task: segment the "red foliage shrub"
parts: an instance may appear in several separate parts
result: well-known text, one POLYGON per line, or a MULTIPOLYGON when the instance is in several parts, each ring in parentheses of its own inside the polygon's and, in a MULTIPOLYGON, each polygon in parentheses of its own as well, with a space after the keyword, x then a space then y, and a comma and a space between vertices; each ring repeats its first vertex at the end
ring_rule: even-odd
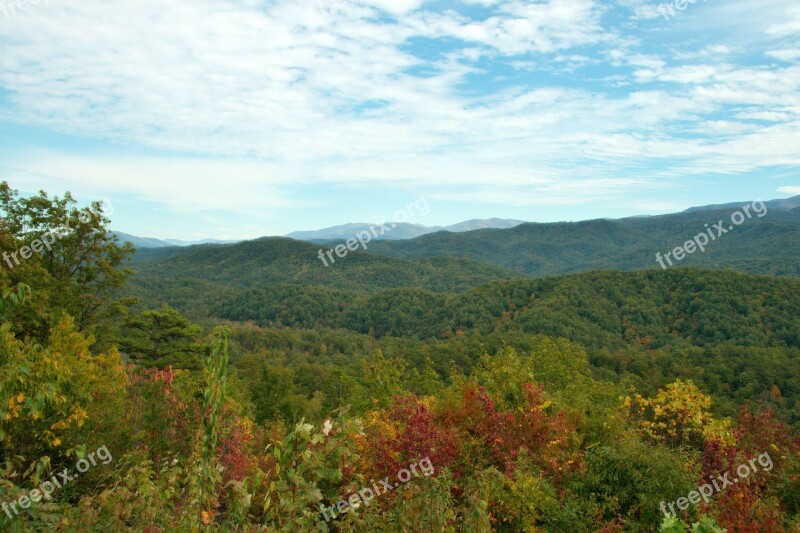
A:
POLYGON ((520 410, 497 411, 494 402, 484 388, 469 388, 465 391, 462 404, 458 410, 444 414, 444 420, 453 426, 466 440, 477 438, 488 459, 510 475, 515 470, 517 458, 523 448, 529 451, 534 463, 556 477, 578 466, 578 458, 569 453, 571 437, 575 430, 567 421, 564 413, 548 414, 542 386, 524 385, 525 404, 520 410))
POLYGON ((413 396, 396 397, 393 404, 385 414, 384 424, 372 424, 368 429, 368 434, 364 441, 367 447, 362 454, 371 464, 368 470, 376 477, 394 475, 401 469, 424 458, 429 458, 436 471, 451 464, 457 453, 457 436, 451 429, 442 427, 426 404, 413 396))
POLYGON ((734 486, 722 487, 723 482, 718 482, 722 489, 714 498, 711 506, 702 506, 714 515, 718 523, 729 531, 765 532, 783 532, 782 513, 777 502, 765 499, 764 495, 771 477, 757 460, 752 465, 759 470, 744 478, 737 473, 738 466, 746 465, 763 454, 768 454, 773 469, 779 469, 787 456, 797 454, 800 449, 800 440, 790 427, 778 420, 772 410, 765 409, 756 414, 746 407, 742 407, 733 434, 737 443, 733 445, 726 445, 719 441, 709 442, 705 447, 702 458, 703 483, 726 475, 729 480, 737 480, 734 486))

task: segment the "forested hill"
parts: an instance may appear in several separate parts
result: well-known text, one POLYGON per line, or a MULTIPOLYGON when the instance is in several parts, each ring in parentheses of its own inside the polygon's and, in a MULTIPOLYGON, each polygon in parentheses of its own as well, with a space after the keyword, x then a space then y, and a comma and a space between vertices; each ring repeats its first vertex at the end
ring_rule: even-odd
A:
MULTIPOLYGON (((630 272, 601 271, 547 278, 498 281, 461 293, 444 293, 415 288, 348 290, 312 285, 276 285, 260 288, 234 288, 199 280, 176 281, 151 278, 148 297, 151 304, 169 303, 192 317, 208 320, 252 321, 277 339, 299 332, 329 331, 335 339, 327 349, 341 353, 342 360, 349 360, 354 352, 342 347, 357 339, 372 339, 397 357, 419 363, 429 357, 438 372, 447 376, 454 361, 467 372, 476 356, 508 345, 526 351, 533 339, 544 336, 565 338, 586 347, 595 370, 609 379, 633 379, 640 390, 653 390, 679 377, 693 377, 722 401, 721 410, 731 417, 741 403, 766 401, 795 424, 800 422, 800 389, 795 378, 800 368, 800 280, 749 275, 730 271, 706 271, 687 268, 630 272)), ((318 349, 305 342, 300 352, 318 349)), ((282 350, 280 341, 269 349, 282 350)))
MULTIPOLYGON (((496 230, 491 229, 460 233, 439 232, 411 240, 375 243, 370 249, 371 253, 407 259, 417 259, 444 256, 461 257, 499 266, 534 276, 554 275, 600 269, 632 270, 646 268, 660 268, 656 260, 656 253, 664 254, 683 244, 721 220, 725 229, 729 227, 733 210, 709 210, 652 217, 642 217, 614 220, 597 220, 573 223, 525 224, 510 229, 496 230)), ((728 268, 755 274, 800 276, 800 211, 770 210, 762 219, 755 216, 710 243, 704 253, 695 252, 681 261, 680 265, 716 269, 728 268)))
MULTIPOLYGON (((453 291, 473 287, 492 280, 513 278, 520 275, 545 276, 606 269, 625 270, 661 268, 656 261, 656 253, 666 254, 722 219, 724 228, 730 226, 731 210, 708 210, 653 217, 544 224, 527 223, 510 229, 489 229, 458 233, 440 232, 408 240, 370 242, 366 251, 358 249, 325 268, 318 256, 319 248, 331 249, 337 242, 317 245, 283 238, 266 238, 230 245, 206 245, 183 248, 144 249, 137 252, 134 267, 144 276, 174 279, 195 278, 229 286, 260 287, 278 283, 316 284, 341 288, 366 288, 415 287, 441 291, 453 291)), ((731 269, 753 274, 800 276, 800 211, 773 209, 761 218, 755 216, 709 243, 703 253, 696 251, 675 265, 712 269, 731 269)))
POLYGON ((213 317, 241 321, 251 320, 263 326, 321 327, 342 328, 379 337, 447 338, 468 333, 518 332, 563 337, 591 348, 615 348, 631 347, 651 349, 669 346, 702 346, 721 342, 752 347, 799 347, 800 281, 747 275, 731 272, 715 272, 681 268, 668 271, 616 272, 593 272, 554 278, 497 282, 460 294, 445 294, 417 289, 391 289, 368 293, 317 287, 280 286, 231 292, 224 300, 209 294, 208 309, 213 317))
POLYGON ((137 274, 132 282, 141 288, 159 287, 166 290, 191 283, 221 287, 251 288, 282 284, 308 284, 347 289, 366 290, 397 287, 417 287, 437 291, 459 291, 485 284, 490 281, 518 277, 517 273, 490 264, 481 264, 466 258, 437 258, 417 260, 406 260, 368 254, 360 251, 350 252, 343 258, 334 257, 337 263, 325 266, 318 256, 320 246, 284 238, 263 238, 258 240, 226 245, 202 245, 185 248, 167 248, 138 251, 133 267, 137 274))

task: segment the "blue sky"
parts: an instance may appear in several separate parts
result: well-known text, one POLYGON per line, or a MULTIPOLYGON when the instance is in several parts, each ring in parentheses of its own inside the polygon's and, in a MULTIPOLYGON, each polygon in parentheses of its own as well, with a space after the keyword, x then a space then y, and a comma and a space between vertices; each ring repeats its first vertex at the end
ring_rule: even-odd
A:
POLYGON ((435 226, 493 216, 534 221, 575 220, 671 212, 710 203, 800 195, 800 5, 794 0, 698 0, 664 16, 657 0, 464 1, 378 0, 138 0, 126 1, 0 0, 0 176, 22 192, 72 193, 82 200, 104 199, 113 206, 112 228, 129 233, 162 238, 250 238, 353 222, 377 222, 424 195, 431 212, 412 221, 435 226))

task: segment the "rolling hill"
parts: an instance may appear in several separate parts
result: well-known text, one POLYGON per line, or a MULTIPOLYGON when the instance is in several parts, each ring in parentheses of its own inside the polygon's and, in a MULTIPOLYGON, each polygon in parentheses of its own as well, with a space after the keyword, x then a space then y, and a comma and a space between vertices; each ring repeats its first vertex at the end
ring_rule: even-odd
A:
MULTIPOLYGON (((415 288, 441 293, 458 293, 498 280, 508 280, 525 276, 542 277, 597 270, 621 270, 662 269, 656 261, 656 253, 666 253, 704 231, 707 224, 730 220, 731 210, 701 210, 662 216, 545 224, 527 223, 507 229, 483 229, 459 233, 439 232, 408 240, 371 242, 367 251, 354 251, 326 268, 317 256, 321 246, 302 241, 275 237, 237 243, 142 249, 134 257, 134 293, 164 301, 160 294, 170 294, 173 300, 190 301, 195 290, 214 294, 232 290, 250 290, 282 285, 306 285, 367 292, 395 288, 415 288)), ((696 252, 675 265, 712 269, 729 269, 752 274, 800 276, 800 212, 783 208, 772 209, 762 218, 755 216, 710 243, 704 253, 696 252)))
POLYGON ((162 289, 198 283, 208 290, 212 287, 223 288, 257 288, 280 284, 319 285, 343 289, 364 290, 403 287, 418 287, 436 291, 461 291, 496 280, 520 277, 517 273, 495 266, 478 263, 470 259, 449 257, 409 260, 373 255, 359 251, 352 252, 326 268, 318 257, 319 246, 300 241, 276 237, 225 245, 200 245, 187 248, 168 248, 144 250, 137 253, 133 268, 136 273, 132 283, 142 292, 157 287, 162 289))
MULTIPOLYGON (((567 222, 546 224, 528 223, 506 230, 480 230, 457 234, 442 232, 423 236, 413 240, 373 243, 370 253, 405 259, 418 259, 440 257, 460 257, 498 266, 531 276, 557 275, 599 269, 635 270, 661 267, 656 261, 656 253, 663 254, 676 248, 720 221, 727 227, 731 216, 731 210, 710 210, 649 217, 638 217, 615 220, 605 219, 571 223, 567 222)), ((678 265, 717 269, 735 269, 746 273, 800 276, 800 213, 795 210, 771 210, 762 218, 754 217, 711 242, 705 252, 688 255, 678 265)))

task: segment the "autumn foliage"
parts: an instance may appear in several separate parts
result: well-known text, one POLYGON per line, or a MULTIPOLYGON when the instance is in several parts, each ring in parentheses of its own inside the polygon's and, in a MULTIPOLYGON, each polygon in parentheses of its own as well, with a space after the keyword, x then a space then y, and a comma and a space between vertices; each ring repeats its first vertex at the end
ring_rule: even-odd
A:
MULTIPOLYGON (((63 257, 46 254, 12 273, 0 273, 0 503, 19 502, 51 474, 72 468, 91 450, 106 445, 115 461, 98 465, 56 492, 16 512, 0 512, 0 531, 275 531, 612 532, 625 531, 800 532, 800 436, 796 427, 765 405, 779 404, 779 413, 792 413, 782 400, 791 388, 768 387, 738 412, 722 410, 702 382, 663 377, 644 382, 592 366, 586 349, 567 340, 515 333, 516 348, 506 342, 505 330, 489 338, 461 328, 448 340, 388 339, 379 348, 373 339, 332 330, 263 329, 251 324, 231 324, 210 334, 169 307, 137 317, 125 299, 111 297, 126 276, 117 266, 128 248, 117 247, 104 230, 99 243, 86 251, 78 241, 64 240, 63 257), (658 504, 686 496, 712 478, 737 475, 737 469, 768 452, 771 466, 760 470, 668 519, 658 504), (395 484, 401 470, 427 459, 433 470, 395 484), (355 499, 365 488, 374 491, 383 480, 390 488, 366 501, 355 499), (63 267, 70 264, 80 275, 70 280, 63 267)), ((539 297, 498 284, 498 328, 507 326, 518 308, 539 297)), ((55 221, 70 204, 39 197, 36 201, 55 221)), ((25 239, 0 223, 0 245, 12 248, 25 239)), ((708 349, 708 355, 741 354, 744 346, 708 349)), ((718 391, 739 378, 715 378, 718 391)), ((615 361, 634 366, 643 360, 625 356, 615 361)), ((404 324, 382 324, 383 329, 405 328, 404 324)))

